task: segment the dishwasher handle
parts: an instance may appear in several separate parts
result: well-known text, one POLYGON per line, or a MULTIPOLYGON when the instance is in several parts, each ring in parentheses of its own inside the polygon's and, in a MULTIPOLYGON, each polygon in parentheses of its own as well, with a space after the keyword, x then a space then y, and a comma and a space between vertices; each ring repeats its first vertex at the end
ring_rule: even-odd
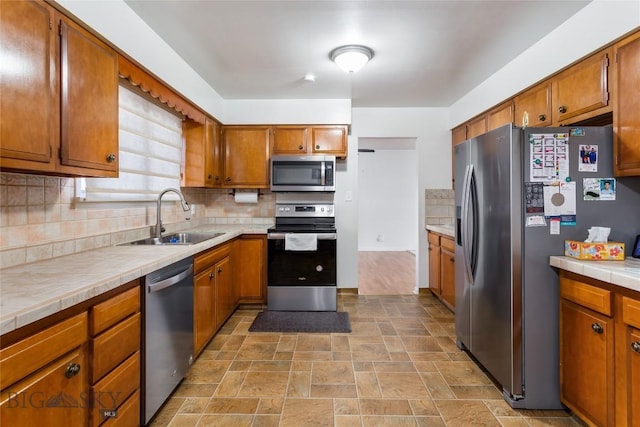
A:
POLYGON ((176 284, 180 282, 186 278, 192 275, 193 271, 193 265, 189 265, 187 269, 175 275, 170 277, 148 285, 147 289, 148 293, 152 293, 160 291, 176 284))

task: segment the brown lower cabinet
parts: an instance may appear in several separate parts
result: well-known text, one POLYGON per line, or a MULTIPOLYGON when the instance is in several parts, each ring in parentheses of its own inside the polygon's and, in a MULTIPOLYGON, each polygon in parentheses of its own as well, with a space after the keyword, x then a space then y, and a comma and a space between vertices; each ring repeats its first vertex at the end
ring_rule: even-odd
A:
POLYGON ((266 257, 267 245, 266 235, 257 234, 248 234, 241 237, 233 242, 234 272, 234 282, 239 294, 239 303, 253 303, 262 304, 266 303, 266 289, 267 261, 266 257))
POLYGON ((139 398, 135 396, 140 387, 141 316, 140 311, 140 286, 137 286, 89 308, 90 332, 91 337, 89 341, 91 366, 90 377, 90 393, 91 399, 90 426, 97 427, 111 420, 110 424, 122 425, 121 412, 136 412, 136 423, 140 416, 139 398))
POLYGON ((41 326, 27 326, 27 332, 16 331, 6 340, 5 334, 0 352, 0 421, 7 426, 135 426, 139 424, 140 414, 140 298, 139 279, 123 285, 124 291, 112 291, 104 297, 98 297, 38 322, 41 326))
MULTIPOLYGON (((141 316, 140 279, 136 279, 113 291, 67 309, 19 330, 3 335, 0 351, 0 421, 7 426, 137 426, 140 420, 141 348, 141 316)), ((243 236, 198 254, 194 259, 195 280, 194 285, 194 354, 198 354, 234 311, 239 302, 262 303, 266 300, 265 286, 266 236, 257 234, 243 236), (234 270, 234 260, 238 260, 238 269, 234 270)))
POLYGON ((266 300, 266 236, 262 234, 247 234, 200 253, 194 259, 194 355, 198 355, 240 303, 263 304, 266 300))
POLYGON ((0 419, 4 426, 79 426, 88 425, 89 413, 87 388, 89 375, 87 343, 88 315, 84 312, 49 327, 0 350, 0 387, 2 391, 0 403, 0 419))
POLYGON ((640 426, 640 323, 640 293, 566 271, 560 271, 560 373, 561 401, 590 426, 640 426))
POLYGON ((229 278, 231 274, 230 267, 230 258, 232 246, 230 243, 225 243, 197 255, 194 259, 194 355, 198 355, 213 336, 218 328, 235 307, 235 302, 231 303, 228 287, 231 282, 229 278))
POLYGON ((453 238, 430 231, 428 232, 429 254, 429 287, 432 293, 438 297, 452 312, 455 308, 455 246, 453 238))

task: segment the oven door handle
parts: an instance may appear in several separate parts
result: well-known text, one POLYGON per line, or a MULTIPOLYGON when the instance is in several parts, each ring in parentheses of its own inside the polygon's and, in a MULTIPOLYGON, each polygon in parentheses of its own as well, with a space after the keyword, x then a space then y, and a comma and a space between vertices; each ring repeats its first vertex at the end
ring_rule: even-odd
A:
MULTIPOLYGON (((338 234, 334 233, 317 233, 316 236, 317 236, 317 240, 336 240, 338 234)), ((286 234, 296 234, 294 233, 268 233, 267 237, 269 241, 270 240, 284 240, 286 234)))

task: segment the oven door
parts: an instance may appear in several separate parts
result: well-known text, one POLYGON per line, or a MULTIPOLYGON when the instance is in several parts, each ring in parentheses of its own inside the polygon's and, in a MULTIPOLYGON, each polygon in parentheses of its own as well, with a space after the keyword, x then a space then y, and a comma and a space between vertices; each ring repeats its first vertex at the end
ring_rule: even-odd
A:
POLYGON ((317 233, 317 250, 285 250, 285 233, 268 233, 268 309, 280 311, 335 311, 337 303, 336 268, 336 233, 317 233))

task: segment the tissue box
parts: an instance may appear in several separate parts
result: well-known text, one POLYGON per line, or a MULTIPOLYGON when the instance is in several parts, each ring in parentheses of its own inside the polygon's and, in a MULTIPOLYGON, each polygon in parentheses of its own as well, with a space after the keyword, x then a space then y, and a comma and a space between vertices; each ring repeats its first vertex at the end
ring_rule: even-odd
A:
POLYGON ((596 243, 586 242, 571 240, 565 240, 565 256, 587 260, 624 260, 625 254, 625 244, 618 242, 596 243))

